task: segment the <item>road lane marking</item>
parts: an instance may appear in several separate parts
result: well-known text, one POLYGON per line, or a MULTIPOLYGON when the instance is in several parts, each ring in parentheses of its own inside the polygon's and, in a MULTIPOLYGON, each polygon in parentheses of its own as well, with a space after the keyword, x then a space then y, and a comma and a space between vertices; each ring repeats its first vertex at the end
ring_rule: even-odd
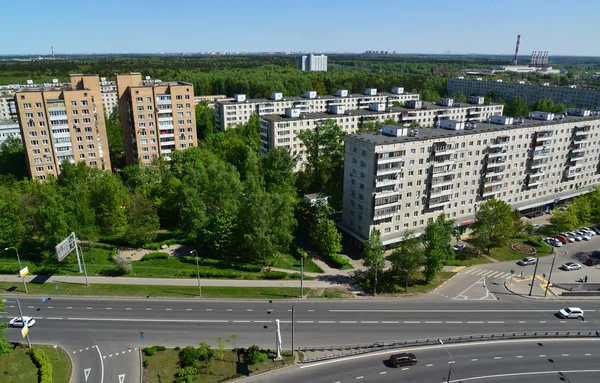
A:
POLYGON ((245 311, 251 312, 254 310, 252 309, 248 309, 245 311))
POLYGON ((495 277, 495 276, 500 274, 500 272, 496 272, 498 271, 494 272, 491 274, 487 276, 490 278, 495 277))
POLYGON ((428 324, 440 324, 443 322, 439 321, 426 321, 423 323, 428 324))
POLYGON ((205 310, 207 311, 211 311, 213 310, 209 308, 207 309, 205 310))
POLYGON ((546 323, 546 321, 539 321, 539 323, 546 323))
POLYGON ((449 361, 448 364, 455 364, 455 361, 449 361))
POLYGON ((482 324, 485 322, 483 321, 467 321, 467 324, 482 324))
POLYGON ((457 273, 465 268, 465 266, 460 266, 458 267, 457 267, 452 270, 451 271, 451 272, 456 273, 457 273))
POLYGON ((422 322, 418 321, 403 321, 404 324, 419 324, 422 322))
POLYGON ((228 313, 229 312, 233 311, 233 309, 227 309, 228 313))
POLYGON ((335 321, 318 321, 318 323, 328 324, 332 324, 337 322, 335 321))
POLYGON ((271 323, 271 321, 269 320, 258 320, 254 321, 254 323, 271 323))
POLYGON ((355 378, 358 379, 356 380, 363 379, 363 376, 360 376, 355 378))
POLYGON ((491 324, 503 324, 506 322, 504 321, 489 321, 486 323, 491 324))
POLYGON ((544 354, 540 354, 539 357, 546 357, 546 355, 544 354))
POLYGON ((104 359, 100 351, 98 346, 96 345, 95 344, 96 350, 97 350, 100 357, 101 365, 101 378, 100 383, 103 383, 104 375, 104 366, 103 359, 104 359))
POLYGON ((28 306, 29 309, 33 309, 35 307, 33 306, 28 306))
POLYGON ((91 310, 93 308, 91 307, 86 307, 87 310, 91 310))
POLYGON ((111 307, 107 307, 106 310, 111 310, 112 308, 111 307))
POLYGON ((172 309, 170 308, 166 308, 166 311, 172 311, 172 309))
POLYGON ((358 322, 356 321, 339 321, 340 324, 355 324, 358 322))
POLYGON ((315 322, 313 321, 298 321, 295 323, 300 323, 311 324, 315 322))
MULTIPOLYGON (((477 380, 481 380, 493 378, 498 378, 520 376, 542 375, 557 374, 557 371, 533 371, 535 372, 512 373, 481 376, 465 378, 454 380, 452 380, 448 383, 458 383, 466 381, 477 380)), ((596 369, 591 369, 587 370, 561 370, 561 374, 574 373, 595 373, 600 372, 600 370, 596 369)))
POLYGON ((517 358, 523 358, 523 356, 519 356, 521 355, 517 356, 517 358))
POLYGON ((494 357, 495 360, 502 359, 502 357, 494 357))
POLYGON ((314 309, 309 309, 308 312, 314 312, 314 309))
POLYGON ((387 373, 388 372, 383 371, 385 372, 380 372, 380 375, 383 375, 387 373))
MULTIPOLYGON (((67 320, 78 321, 109 321, 122 322, 173 322, 184 323, 188 322, 192 323, 229 323, 229 320, 219 320, 197 319, 154 319, 142 318, 138 319, 128 318, 94 318, 72 317, 68 317, 67 320)), ((260 321, 254 321, 258 323, 262 321, 260 321)), ((269 322, 268 320, 263 322, 269 322)))
POLYGON ((151 308, 146 308, 146 311, 150 311, 153 309, 151 308))
POLYGON ((397 324, 400 322, 398 321, 383 321, 380 323, 385 324, 397 324))
POLYGON ((57 317, 48 317, 45 319, 52 320, 63 320, 63 318, 57 317))
POLYGON ((434 365, 432 364, 427 364, 426 367, 430 367, 434 365))
POLYGON ((468 269, 466 272, 465 270, 465 274, 469 274, 476 270, 479 270, 475 268, 472 268, 468 269))
MULTIPOLYGON (((53 306, 49 306, 46 308, 50 309, 53 309, 53 306)), ((15 306, 10 306, 13 307, 15 306)))
POLYGON ((193 311, 191 310, 193 309, 190 308, 186 309, 186 311, 193 311))
POLYGON ((461 324, 464 322, 462 321, 447 321, 444 323, 451 324, 461 324))
POLYGON ((471 359, 471 363, 472 362, 478 361, 478 359, 471 359))
POLYGON ((126 310, 132 310, 132 308, 126 308, 126 310))
POLYGON ((525 321, 519 321, 520 324, 525 323, 527 322, 525 321))
POLYGON ((361 321, 361 324, 376 324, 379 322, 377 321, 361 321))
MULTIPOLYGON (((473 310, 461 309, 457 310, 451 309, 416 309, 412 310, 408 309, 376 309, 372 310, 362 309, 330 309, 329 312, 354 313, 454 313, 458 312, 465 313, 517 313, 515 312, 524 313, 549 313, 547 312, 556 313, 555 309, 551 310, 529 309, 517 309, 513 310, 505 309, 473 310)), ((598 311, 594 309, 587 309, 583 308, 584 311, 593 312, 598 311)))
POLYGON ((593 354, 590 354, 586 353, 585 356, 590 356, 593 354))
POLYGON ((568 354, 561 354, 562 357, 567 357, 570 355, 568 354))
POLYGON ((72 309, 72 307, 67 307, 67 309, 72 309))
POLYGON ((249 323, 252 321, 248 320, 233 320, 233 323, 249 323))

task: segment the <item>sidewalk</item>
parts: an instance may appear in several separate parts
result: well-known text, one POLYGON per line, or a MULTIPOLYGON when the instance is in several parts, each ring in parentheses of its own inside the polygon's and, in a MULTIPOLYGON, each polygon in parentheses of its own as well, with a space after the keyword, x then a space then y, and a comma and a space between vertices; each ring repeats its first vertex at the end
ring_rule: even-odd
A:
POLYGON ((560 296, 560 289, 556 288, 551 285, 547 288, 548 281, 538 274, 533 282, 533 290, 531 287, 533 278, 532 276, 520 277, 519 275, 515 275, 511 280, 505 282, 505 288, 509 291, 516 295, 533 299, 556 298, 560 296), (531 290, 531 296, 529 294, 531 290), (547 289, 547 295, 546 292, 546 287, 547 289))

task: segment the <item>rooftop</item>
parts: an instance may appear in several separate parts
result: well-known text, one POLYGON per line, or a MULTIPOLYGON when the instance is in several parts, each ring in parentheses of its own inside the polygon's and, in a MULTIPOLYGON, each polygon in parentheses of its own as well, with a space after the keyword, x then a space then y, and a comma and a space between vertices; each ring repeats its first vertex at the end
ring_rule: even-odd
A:
POLYGON ((298 96, 283 97, 281 100, 276 100, 265 98, 247 99, 244 101, 239 102, 234 100, 227 100, 219 101, 220 104, 233 104, 256 103, 267 103, 271 102, 294 101, 305 101, 322 99, 324 100, 343 99, 367 97, 390 96, 398 95, 417 94, 415 93, 406 92, 398 94, 387 92, 379 92, 374 95, 356 94, 349 94, 345 97, 334 95, 321 95, 314 98, 310 98, 298 96))
POLYGON ((380 133, 350 134, 346 137, 351 137, 377 145, 404 143, 429 140, 434 139, 440 139, 479 134, 480 133, 491 133, 495 132, 500 133, 507 130, 524 128, 539 127, 551 127, 555 125, 566 123, 593 121, 600 121, 600 115, 585 117, 567 116, 563 119, 548 121, 535 120, 526 118, 523 124, 518 123, 511 125, 502 125, 487 123, 477 123, 476 129, 464 130, 452 130, 437 128, 417 128, 418 132, 418 136, 403 136, 399 137, 387 136, 380 133))

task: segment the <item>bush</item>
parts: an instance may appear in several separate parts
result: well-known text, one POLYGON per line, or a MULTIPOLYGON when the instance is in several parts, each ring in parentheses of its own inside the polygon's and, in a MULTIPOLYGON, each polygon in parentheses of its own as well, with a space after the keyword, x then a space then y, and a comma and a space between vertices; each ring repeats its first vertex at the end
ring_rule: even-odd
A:
POLYGON ((170 254, 165 252, 150 252, 142 257, 141 261, 147 261, 157 259, 168 259, 170 258, 170 254))
POLYGON ((178 373, 177 371, 177 377, 181 378, 194 377, 198 372, 198 370, 194 367, 190 366, 182 368, 178 373))
POLYGON ((264 278, 268 280, 276 280, 285 279, 288 277, 288 273, 279 271, 268 271, 263 274, 264 278))
POLYGON ((132 266, 130 258, 124 255, 118 254, 111 256, 111 260, 122 274, 126 274, 131 272, 132 270, 132 266))
POLYGON ((268 356, 266 352, 258 347, 257 345, 253 345, 247 349, 245 356, 245 361, 248 365, 252 365, 266 361, 268 356))
POLYGON ((332 253, 332 254, 325 255, 325 259, 327 263, 329 263, 334 267, 340 269, 344 269, 353 268, 353 267, 347 259, 341 255, 336 253, 332 253))
POLYGON ((153 346, 144 349, 144 354, 147 356, 153 356, 159 351, 164 351, 167 349, 163 346, 153 346))
POLYGON ((42 349, 36 349, 33 349, 31 354, 34 364, 38 367, 39 371, 39 383, 53 383, 52 372, 52 366, 47 356, 42 349))
POLYGON ((192 346, 188 346, 181 350, 179 354, 180 362, 181 366, 184 367, 193 366, 195 362, 199 359, 200 355, 200 351, 194 347, 192 346))

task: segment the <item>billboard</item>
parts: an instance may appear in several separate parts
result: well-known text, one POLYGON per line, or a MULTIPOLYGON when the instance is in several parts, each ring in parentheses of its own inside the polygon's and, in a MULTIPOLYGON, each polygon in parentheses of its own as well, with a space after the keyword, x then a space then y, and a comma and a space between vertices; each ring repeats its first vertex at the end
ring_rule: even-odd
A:
POLYGON ((59 261, 63 260, 67 255, 75 249, 76 244, 76 240, 75 233, 71 233, 71 235, 64 240, 62 242, 55 246, 56 253, 59 261))

